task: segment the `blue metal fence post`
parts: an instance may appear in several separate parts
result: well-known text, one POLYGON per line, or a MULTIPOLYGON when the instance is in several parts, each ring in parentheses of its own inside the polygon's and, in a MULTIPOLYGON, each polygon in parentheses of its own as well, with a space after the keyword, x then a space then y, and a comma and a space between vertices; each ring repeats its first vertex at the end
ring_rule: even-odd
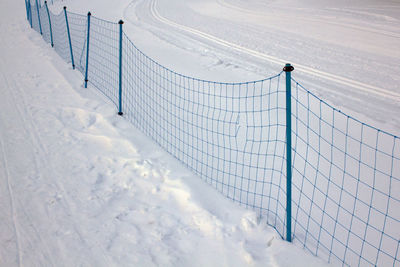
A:
POLYGON ((29 14, 29 20, 31 28, 33 28, 32 19, 31 3, 31 0, 28 0, 28 6, 29 12, 28 10, 29 14))
POLYGON ((287 175, 286 188, 286 232, 286 240, 291 243, 292 239, 292 235, 291 231, 292 221, 292 209, 291 205, 292 199, 292 154, 291 156, 292 145, 291 134, 292 136, 291 121, 291 114, 292 116, 291 107, 291 73, 294 69, 294 67, 287 63, 283 69, 286 73, 286 166, 287 170, 286 171, 287 175))
POLYGON ((47 12, 49 23, 50 36, 51 40, 51 46, 54 47, 53 37, 52 30, 51 20, 49 11, 47 3, 47 1, 43 2, 45 3, 45 7, 47 12))
POLYGON ((124 22, 122 21, 124 20, 120 20, 119 23, 119 110, 118 115, 122 116, 123 115, 122 108, 122 50, 123 32, 122 27, 124 22))
POLYGON ((87 27, 87 46, 86 61, 85 78, 85 88, 87 88, 88 78, 88 72, 89 56, 89 52, 90 34, 90 22, 91 12, 88 12, 87 27))
POLYGON ((28 6, 27 0, 25 0, 26 10, 27 20, 29 20, 28 6))
POLYGON ((72 65, 72 68, 75 69, 74 59, 72 45, 71 37, 70 32, 68 18, 66 9, 68 8, 65 6, 63 7, 64 11, 66 24, 68 40, 69 40, 70 53, 72 65))
POLYGON ((43 34, 41 24, 40 15, 38 1, 36 0, 36 5, 38 17, 38 22, 41 36, 43 34))

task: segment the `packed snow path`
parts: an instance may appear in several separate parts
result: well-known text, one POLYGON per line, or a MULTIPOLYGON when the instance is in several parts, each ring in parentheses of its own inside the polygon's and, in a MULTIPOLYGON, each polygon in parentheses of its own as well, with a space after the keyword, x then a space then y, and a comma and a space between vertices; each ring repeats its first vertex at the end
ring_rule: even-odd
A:
POLYGON ((26 22, 23 2, 9 0, 0 2, 0 88, 1 92, 0 105, 0 266, 246 266, 294 266, 325 265, 322 261, 281 240, 272 228, 256 218, 255 213, 239 207, 225 198, 182 167, 173 159, 157 147, 122 118, 116 116, 114 107, 95 90, 82 88, 82 78, 78 72, 72 71, 26 22))

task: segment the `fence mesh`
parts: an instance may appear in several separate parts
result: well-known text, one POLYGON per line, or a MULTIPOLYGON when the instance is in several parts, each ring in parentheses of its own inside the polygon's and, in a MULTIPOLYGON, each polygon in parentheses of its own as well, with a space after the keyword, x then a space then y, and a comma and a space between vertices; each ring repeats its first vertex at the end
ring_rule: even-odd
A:
POLYGON ((65 16, 64 12, 61 12, 57 15, 54 14, 50 12, 50 15, 52 26, 53 37, 54 47, 57 53, 67 62, 71 62, 71 59, 70 50, 67 32, 65 16))
POLYGON ((284 194, 283 164, 284 144, 284 123, 285 113, 279 95, 284 93, 279 86, 280 74, 265 80, 246 83, 220 83, 195 79, 178 74, 154 62, 135 47, 128 37, 124 35, 123 58, 129 59, 124 62, 123 85, 123 108, 127 119, 146 134, 154 139, 157 143, 201 177, 229 198, 257 210, 270 218, 270 223, 283 231, 284 206, 278 201, 284 194))
MULTIPOLYGON (((159 64, 141 52, 124 32, 122 38, 122 109, 124 117, 195 173, 227 197, 258 212, 283 238, 286 234, 286 90, 282 73, 263 80, 240 83, 223 83, 196 79, 179 74, 159 64)), ((293 79, 292 100, 292 228, 293 241, 319 257, 340 265, 363 266, 400 266, 400 139, 346 115, 315 96, 293 79)), ((92 17, 90 29, 88 80, 117 106, 119 105, 119 24, 92 17)), ((67 12, 75 65, 78 70, 85 74, 86 64, 88 16, 67 12)), ((57 15, 50 12, 50 20, 52 25, 54 46, 58 54, 69 63, 71 59, 64 12, 57 15)), ((39 8, 39 16, 33 2, 27 16, 32 19, 32 26, 38 33, 40 16, 44 40, 49 41, 49 23, 45 7, 39 8)))
POLYGON ((49 20, 46 8, 47 7, 43 6, 39 8, 40 19, 42 30, 42 36, 45 41, 46 42, 50 44, 51 42, 50 31, 50 27, 49 20))
POLYGON ((92 16, 90 27, 89 59, 88 76, 88 80, 116 105, 118 104, 119 95, 118 91, 119 81, 119 24, 105 21, 92 16))
POLYGON ((87 16, 76 14, 71 12, 67 12, 70 31, 73 54, 74 58, 75 66, 82 74, 85 72, 86 56, 86 47, 87 39, 86 41, 87 33, 87 16))
POLYGON ((30 8, 32 23, 32 27, 35 31, 40 32, 39 23, 39 19, 36 5, 35 5, 34 1, 30 0, 31 1, 30 4, 31 8, 30 8))
POLYGON ((400 214, 400 139, 365 124, 348 116, 319 99, 294 80, 295 86, 292 111, 293 123, 293 196, 294 238, 311 252, 328 260, 354 266, 399 266, 400 214))

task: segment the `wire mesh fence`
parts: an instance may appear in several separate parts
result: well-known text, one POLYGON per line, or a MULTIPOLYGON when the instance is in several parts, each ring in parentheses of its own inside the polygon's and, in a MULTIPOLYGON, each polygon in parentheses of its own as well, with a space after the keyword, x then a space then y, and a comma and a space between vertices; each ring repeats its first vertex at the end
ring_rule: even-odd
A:
POLYGON ((118 104, 119 64, 119 26, 117 23, 113 23, 92 17, 90 27, 90 51, 88 71, 88 78, 91 84, 97 88, 116 105, 118 104))
POLYGON ((47 42, 49 45, 51 42, 51 36, 49 18, 45 6, 41 6, 39 9, 40 19, 42 31, 42 36, 45 42, 47 42))
POLYGON ((293 128, 294 150, 293 163, 294 177, 293 182, 294 226, 294 238, 311 252, 330 261, 336 261, 353 266, 399 266, 400 212, 400 139, 363 123, 337 110, 312 94, 294 80, 295 92, 292 97, 293 101, 293 128))
POLYGON ((68 63, 72 62, 71 61, 69 46, 68 39, 66 24, 65 16, 63 12, 61 12, 57 15, 50 12, 50 20, 52 24, 52 28, 54 47, 57 53, 68 63))
POLYGON ((69 27, 71 36, 71 43, 75 64, 76 68, 83 74, 85 70, 86 55, 85 50, 86 52, 87 34, 87 16, 76 14, 71 12, 67 12, 68 16, 69 27))
POLYGON ((228 198, 256 211, 284 238, 287 234, 287 169, 292 170, 291 193, 292 197, 289 206, 293 206, 289 215, 294 217, 290 226, 293 242, 303 247, 312 253, 330 262, 353 266, 400 266, 400 138, 363 123, 339 111, 314 95, 295 80, 288 80, 293 88, 291 95, 291 134, 292 146, 288 148, 286 132, 287 127, 286 88, 282 72, 264 80, 239 83, 222 83, 202 80, 182 75, 160 65, 140 51, 124 32, 120 31, 119 24, 95 18, 64 11, 57 15, 51 13, 47 14, 44 6, 37 8, 33 0, 27 3, 27 17, 36 31, 41 32, 46 42, 50 42, 52 33, 55 51, 67 62, 72 62, 83 75, 86 71, 88 82, 99 90, 124 113, 124 117, 195 173, 228 198), (292 166, 287 166, 286 149, 292 150, 292 166))
POLYGON ((31 1, 29 7, 30 5, 30 9, 29 11, 31 15, 29 16, 31 17, 32 27, 35 31, 40 32, 39 25, 38 9, 36 5, 31 1))
POLYGON ((272 225, 283 229, 285 208, 278 202, 279 194, 284 195, 280 187, 283 182, 284 136, 280 132, 284 126, 284 110, 278 96, 284 92, 279 87, 280 74, 264 80, 246 83, 220 83, 200 80, 178 74, 160 65, 149 58, 134 46, 132 42, 125 35, 124 58, 129 58, 124 65, 123 82, 128 90, 123 90, 123 108, 126 118, 171 154, 226 196, 242 204, 259 210, 260 214, 270 215, 272 225), (268 126, 262 122, 269 121, 268 126), (276 216, 279 212, 283 216, 276 216))

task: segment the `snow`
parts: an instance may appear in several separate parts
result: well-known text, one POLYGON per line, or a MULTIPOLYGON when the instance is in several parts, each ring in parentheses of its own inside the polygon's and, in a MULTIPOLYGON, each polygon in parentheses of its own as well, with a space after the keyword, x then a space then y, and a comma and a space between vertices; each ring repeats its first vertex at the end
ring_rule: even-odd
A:
MULTIPOLYGON (((116 116, 114 106, 93 88, 82 88, 82 76, 61 60, 26 23, 23 2, 7 0, 0 3, 0 35, 1 111, 0 118, 0 217, 0 266, 121 266, 325 266, 324 262, 301 249, 281 240, 278 234, 252 211, 242 208, 223 197, 162 150, 124 119, 116 116)), ((400 66, 399 41, 399 5, 394 1, 322 1, 310 0, 252 1, 232 0, 196 1, 192 0, 154 1, 102 1, 94 0, 80 1, 57 1, 51 8, 58 11, 66 4, 69 11, 85 14, 89 9, 94 16, 112 21, 125 20, 124 29, 138 47, 154 59, 180 73, 209 80, 240 81, 263 78, 278 73, 287 60, 295 65, 294 77, 324 99, 366 122, 398 135, 400 128, 399 110, 400 74, 393 66, 400 66)))

